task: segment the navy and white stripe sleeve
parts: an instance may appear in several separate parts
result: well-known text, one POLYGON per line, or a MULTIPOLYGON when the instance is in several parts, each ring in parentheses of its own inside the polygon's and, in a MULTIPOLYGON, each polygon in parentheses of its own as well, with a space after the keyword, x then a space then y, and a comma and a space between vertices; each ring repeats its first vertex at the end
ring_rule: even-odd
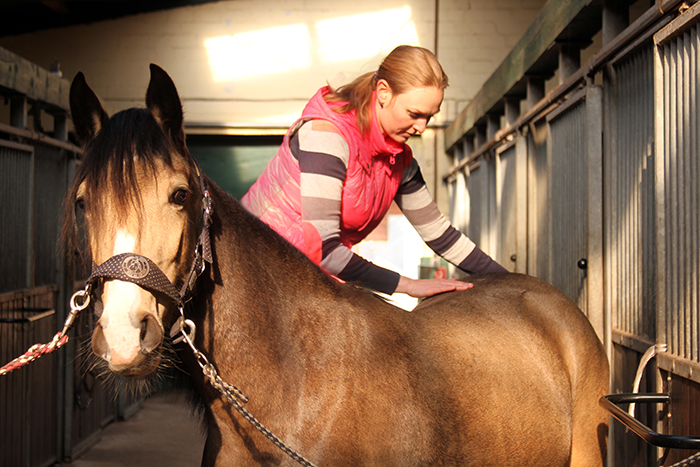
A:
POLYGON ((346 176, 349 157, 348 145, 336 127, 327 121, 313 120, 303 124, 290 140, 290 148, 300 167, 300 181, 302 221, 315 227, 319 234, 322 242, 322 259, 320 265, 326 271, 347 282, 353 282, 380 292, 390 294, 395 291, 400 277, 399 273, 377 266, 354 253, 340 241, 340 223, 343 186, 346 176))
POLYGON ((437 254, 467 273, 508 272, 504 268, 474 244, 470 239, 453 227, 439 210, 428 190, 415 158, 405 170, 402 184, 396 196, 396 202, 406 217, 429 247, 437 254))

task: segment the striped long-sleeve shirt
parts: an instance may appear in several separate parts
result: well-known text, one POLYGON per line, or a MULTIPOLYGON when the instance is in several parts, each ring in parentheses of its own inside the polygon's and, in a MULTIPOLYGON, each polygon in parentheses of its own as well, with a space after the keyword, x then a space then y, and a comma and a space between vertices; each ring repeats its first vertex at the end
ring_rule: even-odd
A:
MULTIPOLYGON (((340 241, 341 205, 343 186, 348 165, 349 153, 348 146, 337 128, 332 123, 322 120, 312 120, 302 125, 290 140, 291 153, 299 163, 302 219, 316 228, 322 240, 322 258, 320 266, 332 274, 347 282, 355 282, 384 293, 394 293, 401 275, 367 261, 354 253, 340 241)), ((440 211, 428 191, 417 163, 414 159, 404 170, 403 179, 395 200, 407 219, 411 223, 428 246, 441 256, 466 272, 471 273, 498 272, 506 270, 483 252, 470 240, 453 227, 440 211)))

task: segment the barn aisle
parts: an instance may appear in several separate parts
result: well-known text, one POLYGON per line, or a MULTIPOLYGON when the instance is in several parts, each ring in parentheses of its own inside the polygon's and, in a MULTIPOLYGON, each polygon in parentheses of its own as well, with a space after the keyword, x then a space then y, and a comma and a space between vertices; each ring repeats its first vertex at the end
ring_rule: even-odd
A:
POLYGON ((82 456, 71 463, 61 464, 66 467, 200 467, 204 443, 204 437, 198 421, 191 413, 189 406, 179 397, 173 393, 158 393, 148 398, 140 410, 128 420, 115 422, 104 428, 100 441, 82 456))

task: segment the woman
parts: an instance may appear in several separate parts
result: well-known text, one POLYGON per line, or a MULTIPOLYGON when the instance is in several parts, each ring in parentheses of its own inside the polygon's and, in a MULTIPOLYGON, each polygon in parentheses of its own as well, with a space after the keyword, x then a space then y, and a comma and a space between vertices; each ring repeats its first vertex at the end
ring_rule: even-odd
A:
POLYGON ((363 239, 379 224, 394 200, 427 244, 438 254, 469 274, 507 271, 450 225, 429 194, 419 168, 406 141, 412 136, 423 132, 432 116, 439 111, 448 80, 435 56, 421 47, 399 46, 384 59, 376 72, 367 73, 334 91, 327 87, 321 88, 303 110, 301 118, 290 128, 277 154, 241 201, 244 206, 296 246, 327 272, 347 282, 354 282, 387 294, 397 292, 420 298, 447 291, 470 288, 472 284, 446 279, 414 280, 367 262, 349 249, 363 239))

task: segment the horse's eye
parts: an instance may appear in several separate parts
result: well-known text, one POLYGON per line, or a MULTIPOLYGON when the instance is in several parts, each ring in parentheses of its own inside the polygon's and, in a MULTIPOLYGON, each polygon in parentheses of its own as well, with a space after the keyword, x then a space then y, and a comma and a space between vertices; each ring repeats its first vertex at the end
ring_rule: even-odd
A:
POLYGON ((80 210, 84 210, 85 208, 85 202, 82 198, 78 198, 75 203, 76 208, 80 210))
POLYGON ((172 202, 179 205, 184 205, 189 196, 189 192, 184 189, 177 189, 172 195, 172 202))

